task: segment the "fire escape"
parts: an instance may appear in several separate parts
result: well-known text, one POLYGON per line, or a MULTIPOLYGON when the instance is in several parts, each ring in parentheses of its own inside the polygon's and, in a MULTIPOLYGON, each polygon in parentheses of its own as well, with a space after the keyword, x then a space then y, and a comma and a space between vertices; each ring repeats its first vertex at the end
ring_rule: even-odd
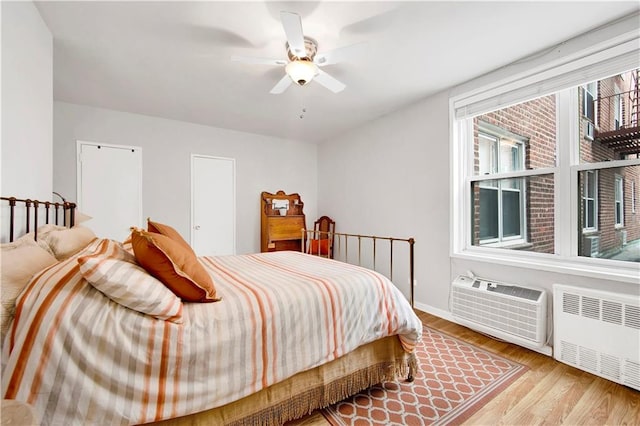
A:
MULTIPOLYGON (((639 121, 640 109, 640 68, 631 72, 631 90, 621 93, 609 96, 598 98, 597 103, 600 112, 619 110, 617 116, 612 120, 600 120, 599 126, 594 135, 594 140, 611 149, 623 159, 628 155, 640 154, 640 125, 639 121)), ((608 115, 600 113, 599 118, 608 115)))

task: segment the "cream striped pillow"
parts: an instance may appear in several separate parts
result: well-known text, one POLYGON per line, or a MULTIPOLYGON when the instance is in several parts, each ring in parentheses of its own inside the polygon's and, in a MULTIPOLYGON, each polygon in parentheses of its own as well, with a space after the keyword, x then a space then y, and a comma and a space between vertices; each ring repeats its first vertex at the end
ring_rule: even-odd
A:
POLYGON ((181 300, 161 282, 146 272, 144 268, 137 265, 133 256, 124 249, 119 242, 105 239, 99 244, 95 253, 91 255, 79 257, 80 272, 91 285, 115 302, 133 310, 161 319, 177 323, 182 323, 182 315, 183 305, 181 300))

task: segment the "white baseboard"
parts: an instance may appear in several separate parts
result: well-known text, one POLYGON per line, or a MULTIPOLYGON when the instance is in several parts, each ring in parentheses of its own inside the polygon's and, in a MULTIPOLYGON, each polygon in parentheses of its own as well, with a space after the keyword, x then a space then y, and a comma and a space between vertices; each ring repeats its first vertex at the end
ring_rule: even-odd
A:
POLYGON ((437 308, 431 306, 423 303, 416 302, 414 304, 415 308, 419 310, 439 317, 452 322, 456 322, 452 316, 451 312, 437 308))
MULTIPOLYGON (((446 320, 454 323, 471 329, 493 339, 502 341, 503 340, 494 337, 480 330, 476 329, 469 325, 458 322, 453 316, 451 312, 437 308, 431 306, 426 304, 415 302, 414 307, 419 310, 433 315, 446 320)), ((552 356, 552 347, 548 345, 541 347, 533 347, 518 345, 526 348, 531 350, 548 356, 552 356)), ((508 342, 514 344, 518 343, 508 342)))

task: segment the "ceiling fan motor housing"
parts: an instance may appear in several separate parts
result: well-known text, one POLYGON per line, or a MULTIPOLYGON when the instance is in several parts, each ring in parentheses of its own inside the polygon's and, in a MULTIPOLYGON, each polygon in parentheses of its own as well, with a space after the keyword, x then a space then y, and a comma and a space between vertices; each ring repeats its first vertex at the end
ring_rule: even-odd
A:
POLYGON ((317 42, 312 38, 304 36, 304 40, 306 55, 306 57, 299 57, 294 54, 291 49, 288 42, 286 44, 287 54, 290 61, 293 61, 301 59, 308 59, 312 62, 317 52, 317 42))

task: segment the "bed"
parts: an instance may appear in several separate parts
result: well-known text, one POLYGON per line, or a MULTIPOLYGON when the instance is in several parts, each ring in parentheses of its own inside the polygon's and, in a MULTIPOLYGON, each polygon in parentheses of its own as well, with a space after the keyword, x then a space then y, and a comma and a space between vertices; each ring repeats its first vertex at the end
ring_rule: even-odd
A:
MULTIPOLYGON (((342 262, 296 252, 282 252, 197 258, 198 262, 216 288, 203 294, 175 296, 181 291, 154 284, 156 278, 145 270, 138 252, 119 242, 95 237, 77 226, 69 229, 43 229, 31 249, 48 245, 55 257, 65 248, 64 254, 34 274, 15 299, 15 311, 2 343, 2 397, 30 404, 42 424, 276 424, 280 424, 331 404, 383 380, 401 380, 413 374, 416 368, 413 350, 423 327, 404 296, 382 274, 342 262), (75 252, 61 234, 74 233, 75 252), (200 303, 186 300, 200 297, 200 303)), ((139 235, 160 241, 156 233, 135 229, 131 236, 139 235)))

